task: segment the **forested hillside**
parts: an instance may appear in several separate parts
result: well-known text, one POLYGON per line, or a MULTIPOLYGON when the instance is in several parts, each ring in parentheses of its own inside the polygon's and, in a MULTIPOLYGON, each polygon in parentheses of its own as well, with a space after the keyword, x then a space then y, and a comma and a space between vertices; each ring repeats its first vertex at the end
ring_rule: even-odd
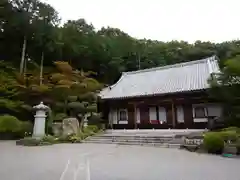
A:
MULTIPOLYGON (((39 65, 43 56, 43 60, 44 67, 51 66, 56 61, 68 61, 75 69, 82 69, 86 71, 90 70, 96 72, 96 77, 99 81, 110 84, 117 80, 123 71, 129 71, 176 63, 186 61, 199 59, 216 54, 222 61, 231 58, 240 53, 240 40, 218 43, 205 42, 197 41, 193 44, 183 41, 161 42, 161 41, 142 39, 136 39, 118 29, 114 27, 104 27, 100 30, 96 30, 92 24, 88 24, 84 19, 74 20, 70 20, 60 26, 60 17, 54 8, 49 5, 36 0, 0 0, 1 4, 0 13, 1 18, 0 25, 0 59, 13 64, 17 69, 21 68, 31 68, 34 63, 39 65), (24 41, 26 46, 26 52, 25 57, 28 63, 20 65, 24 41)), ((213 27, 205 27, 208 28, 215 28, 213 27)))
POLYGON ((53 119, 57 120, 70 115, 78 115, 81 109, 81 115, 87 112, 96 112, 96 92, 105 85, 114 83, 120 76, 122 71, 129 71, 200 59, 214 55, 219 57, 222 70, 217 84, 213 82, 212 95, 222 102, 226 105, 226 109, 225 117, 232 120, 236 120, 239 125, 239 76, 240 68, 239 64, 240 46, 240 40, 218 43, 196 41, 192 44, 182 41, 163 42, 155 40, 140 39, 136 39, 121 30, 114 27, 104 27, 97 31, 92 24, 88 24, 84 19, 74 20, 70 20, 62 25, 58 12, 50 5, 37 0, 0 0, 0 83, 0 114, 8 114, 16 116, 21 120, 33 120, 31 107, 41 101, 43 101, 53 109, 53 119))

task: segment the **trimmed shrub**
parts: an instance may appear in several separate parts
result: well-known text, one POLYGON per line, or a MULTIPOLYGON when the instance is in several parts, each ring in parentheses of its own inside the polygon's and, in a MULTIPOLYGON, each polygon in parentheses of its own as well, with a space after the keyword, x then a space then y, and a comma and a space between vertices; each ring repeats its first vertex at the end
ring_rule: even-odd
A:
POLYGON ((83 129, 83 133, 85 137, 85 138, 89 136, 91 136, 98 132, 99 130, 98 126, 94 125, 91 125, 87 126, 87 127, 83 129))
POLYGON ((230 127, 222 129, 222 131, 234 131, 238 133, 240 133, 240 128, 236 127, 232 126, 234 127, 230 127))
POLYGON ((238 135, 236 131, 222 131, 220 132, 219 132, 225 142, 231 141, 232 142, 236 142, 238 138, 238 135))
POLYGON ((204 137, 204 146, 206 150, 210 153, 217 154, 221 154, 223 152, 224 146, 224 140, 221 134, 222 133, 216 132, 208 132, 210 133, 206 133, 204 137))
POLYGON ((73 102, 77 101, 78 97, 76 96, 68 96, 68 100, 71 102, 73 102))
POLYGON ((15 116, 7 115, 3 115, 1 116, 0 117, 0 132, 7 133, 15 133, 20 131, 21 127, 21 121, 18 120, 15 116))
POLYGON ((21 123, 19 135, 22 137, 27 136, 32 134, 33 128, 33 124, 31 122, 27 121, 22 121, 21 123))
POLYGON ((53 120, 56 121, 61 121, 68 116, 66 115, 68 114, 62 113, 58 113, 54 116, 53 120))
POLYGON ((85 138, 89 136, 91 136, 95 134, 96 133, 91 130, 92 129, 85 128, 83 131, 83 133, 85 137, 85 138))
POLYGON ((239 156, 240 154, 240 139, 238 139, 236 143, 237 153, 239 156))

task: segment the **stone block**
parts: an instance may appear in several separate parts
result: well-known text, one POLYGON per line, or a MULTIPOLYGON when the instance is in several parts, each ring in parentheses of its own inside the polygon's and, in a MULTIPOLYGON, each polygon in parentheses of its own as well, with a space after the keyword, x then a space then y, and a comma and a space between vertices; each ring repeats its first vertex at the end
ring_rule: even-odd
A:
POLYGON ((237 154, 237 148, 234 146, 226 145, 224 148, 223 153, 226 154, 235 154, 233 155, 237 154))
POLYGON ((62 120, 64 121, 62 123, 63 129, 63 135, 76 134, 78 133, 79 127, 79 123, 77 119, 78 118, 66 118, 62 120))
POLYGON ((53 123, 52 128, 54 136, 61 136, 63 132, 62 123, 58 122, 59 123, 53 123))

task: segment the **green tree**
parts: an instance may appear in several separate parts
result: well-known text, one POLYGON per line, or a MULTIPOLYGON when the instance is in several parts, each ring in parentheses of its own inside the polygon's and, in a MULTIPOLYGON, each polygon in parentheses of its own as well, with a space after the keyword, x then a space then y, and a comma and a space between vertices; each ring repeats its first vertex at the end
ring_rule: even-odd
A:
POLYGON ((1 71, 0 74, 0 85, 1 83, 0 90, 0 96, 1 94, 0 101, 0 106, 2 113, 5 113, 16 112, 18 109, 22 104, 22 102, 15 98, 18 93, 17 88, 16 89, 17 82, 15 78, 15 73, 14 75, 15 68, 12 67, 11 64, 7 63, 3 61, 0 61, 0 69, 4 69, 4 71, 1 71))
POLYGON ((92 72, 85 72, 73 69, 67 62, 55 62, 55 64, 57 71, 51 74, 51 79, 53 86, 52 95, 58 103, 56 103, 56 107, 53 109, 58 109, 58 111, 63 112, 70 115, 76 116, 79 120, 81 129, 83 126, 83 120, 97 113, 97 97, 96 93, 101 89, 102 85, 97 81, 91 77, 92 72), (60 104, 60 109, 59 107, 60 104))
POLYGON ((67 61, 72 67, 86 71, 92 71, 96 72, 95 78, 107 84, 112 84, 121 76, 122 71, 130 71, 177 63, 204 58, 209 56, 216 55, 221 59, 220 65, 224 66, 225 61, 232 58, 240 53, 240 40, 217 43, 197 41, 193 44, 183 41, 179 41, 163 42, 155 40, 143 39, 137 39, 132 37, 120 29, 112 27, 101 28, 97 31, 94 26, 83 19, 74 20, 70 20, 63 24, 63 26, 59 26, 59 19, 57 11, 51 6, 38 0, 2 0, 0 12, 1 19, 0 26, 0 36, 1 40, 0 45, 0 58, 8 62, 12 62, 17 70, 19 67, 24 39, 26 39, 26 52, 25 59, 29 60, 24 65, 25 69, 34 70, 30 62, 35 62, 40 65, 43 64, 45 70, 47 65, 53 67, 53 63, 60 60, 67 61))
POLYGON ((212 96, 224 103, 224 118, 226 119, 227 125, 231 125, 240 126, 240 75, 240 56, 237 56, 233 58, 226 61, 223 68, 222 67, 222 72, 215 75, 216 79, 215 77, 211 82, 212 88, 209 92, 213 95, 212 96))

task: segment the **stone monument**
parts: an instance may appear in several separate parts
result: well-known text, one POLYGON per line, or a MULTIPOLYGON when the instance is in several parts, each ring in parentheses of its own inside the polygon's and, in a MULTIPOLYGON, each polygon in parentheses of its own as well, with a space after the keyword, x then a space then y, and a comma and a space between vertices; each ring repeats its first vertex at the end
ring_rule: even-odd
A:
POLYGON ((43 102, 40 103, 40 104, 33 107, 36 111, 34 123, 33 136, 35 138, 40 138, 45 136, 45 124, 47 115, 46 114, 49 109, 49 107, 43 104, 43 102))
POLYGON ((64 135, 77 134, 79 129, 79 123, 77 119, 73 117, 71 117, 63 119, 62 124, 62 128, 63 130, 62 134, 64 135))

